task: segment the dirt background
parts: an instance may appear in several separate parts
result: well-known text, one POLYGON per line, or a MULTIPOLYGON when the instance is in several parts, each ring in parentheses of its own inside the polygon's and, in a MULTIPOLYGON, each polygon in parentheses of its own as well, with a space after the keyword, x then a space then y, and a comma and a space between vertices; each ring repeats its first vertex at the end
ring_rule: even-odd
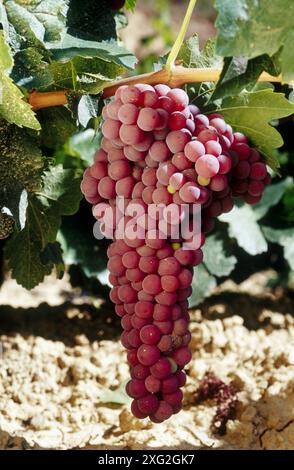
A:
POLYGON ((77 290, 72 289, 67 280, 57 281, 51 277, 43 284, 29 293, 18 286, 11 280, 7 280, 0 293, 1 337, 2 357, 0 363, 0 449, 50 448, 117 449, 209 449, 294 449, 294 299, 283 290, 272 291, 265 286, 274 273, 266 272, 255 275, 239 286, 230 281, 220 286, 208 300, 191 313, 191 323, 193 359, 187 368, 188 380, 185 390, 184 409, 165 423, 157 425, 135 419, 130 413, 123 387, 129 376, 125 354, 119 342, 120 327, 112 307, 106 303, 99 306, 99 302, 84 296, 77 290), (212 423, 216 408, 213 400, 196 404, 195 393, 202 378, 209 370, 227 383, 232 382, 238 391, 237 419, 228 421, 226 434, 220 438, 212 432, 212 423))

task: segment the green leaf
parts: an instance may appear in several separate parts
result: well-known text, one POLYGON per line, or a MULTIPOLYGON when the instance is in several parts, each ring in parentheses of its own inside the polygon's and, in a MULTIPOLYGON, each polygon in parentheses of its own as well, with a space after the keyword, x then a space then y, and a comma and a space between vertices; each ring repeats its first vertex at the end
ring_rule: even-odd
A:
POLYGON ((24 97, 20 90, 15 86, 13 82, 6 74, 7 69, 11 68, 13 63, 9 46, 5 42, 4 37, 2 32, 0 32, 0 54, 1 58, 0 67, 0 115, 10 123, 14 123, 20 127, 28 127, 32 129, 38 130, 40 129, 40 125, 33 112, 30 105, 23 100, 24 97))
POLYGON ((284 229, 271 229, 273 228, 263 226, 262 229, 266 238, 271 242, 280 244, 284 249, 284 257, 288 262, 291 270, 294 270, 294 228, 284 229))
POLYGON ((101 133, 95 133, 94 129, 88 129, 84 131, 76 134, 72 136, 64 146, 64 152, 69 155, 73 157, 79 158, 86 162, 87 166, 93 163, 93 158, 94 154, 100 145, 101 137, 101 133))
POLYGON ((25 46, 33 46, 41 47, 49 43, 60 40, 62 34, 66 29, 66 16, 68 5, 68 0, 43 0, 39 1, 31 0, 20 2, 10 0, 5 2, 5 6, 9 21, 25 46))
POLYGON ((62 225, 58 234, 58 240, 61 244, 64 255, 64 260, 67 265, 79 265, 83 271, 85 275, 89 277, 93 276, 98 277, 99 274, 106 269, 107 261, 105 247, 98 241, 94 237, 93 232, 93 228, 95 220, 91 220, 91 226, 88 225, 74 224, 72 220, 66 218, 62 221, 62 225))
POLYGON ((269 164, 275 172, 279 166, 278 160, 272 150, 283 145, 283 140, 278 131, 269 124, 272 119, 276 119, 291 115, 294 111, 294 107, 285 97, 282 93, 274 93, 270 88, 265 90, 249 93, 244 93, 235 97, 224 99, 219 111, 224 117, 228 123, 232 125, 235 131, 239 131, 247 135, 253 144, 265 157, 268 164, 269 164))
POLYGON ((184 67, 191 68, 198 68, 221 67, 222 63, 221 57, 217 56, 215 50, 215 41, 211 39, 207 41, 203 49, 200 51, 199 39, 197 34, 196 34, 186 40, 181 47, 177 59, 181 61, 184 67))
POLYGON ((12 277, 25 288, 30 289, 36 286, 43 280, 44 276, 50 274, 53 268, 53 264, 43 264, 40 254, 46 247, 48 235, 52 230, 50 223, 44 212, 36 200, 35 196, 30 196, 26 217, 26 224, 23 230, 14 233, 5 246, 5 256, 8 261, 8 266, 12 271, 12 277))
POLYGON ((74 134, 76 133, 77 129, 76 123, 68 109, 62 106, 52 107, 43 109, 38 112, 38 116, 42 127, 41 136, 40 134, 42 145, 43 145, 49 148, 55 148, 64 144, 64 142, 74 134))
POLYGON ((60 248, 55 244, 57 232, 61 223, 61 216, 73 214, 77 210, 81 196, 79 188, 80 182, 80 178, 76 176, 74 170, 65 170, 60 166, 55 166, 43 173, 43 186, 42 191, 29 196, 26 217, 26 223, 24 229, 14 234, 7 244, 5 254, 8 261, 8 265, 12 272, 12 277, 20 284, 29 290, 34 287, 42 281, 45 275, 50 274, 55 265, 59 276, 63 270, 60 252, 60 248))
POLYGON ((89 120, 98 116, 98 102, 97 97, 95 97, 88 95, 83 95, 78 104, 78 119, 80 123, 83 127, 87 127, 89 120))
POLYGON ((283 78, 288 79, 293 79, 293 44, 294 12, 294 4, 292 0, 261 0, 257 1, 251 0, 216 0, 216 8, 218 11, 218 15, 216 23, 219 33, 217 39, 217 49, 218 53, 224 56, 241 56, 252 58, 266 53, 272 55, 278 51, 282 45, 284 45, 281 57, 283 78))
POLYGON ((204 263, 209 272, 214 275, 219 277, 229 275, 233 270, 236 264, 237 260, 234 256, 226 256, 222 240, 218 239, 216 235, 212 235, 207 237, 203 249, 204 259, 204 263))
POLYGON ((56 213, 62 215, 70 215, 75 213, 79 207, 79 203, 82 197, 80 190, 80 177, 76 176, 74 171, 70 169, 65 169, 60 165, 51 168, 44 172, 42 179, 43 179, 43 184, 42 191, 37 193, 38 198, 41 202, 43 207, 50 210, 51 213, 56 213))
POLYGON ((43 167, 43 158, 39 146, 39 142, 35 135, 24 129, 18 127, 3 120, 0 120, 0 185, 1 191, 6 191, 9 200, 12 200, 14 191, 19 193, 25 188, 29 193, 39 189, 41 180, 41 171, 43 167))
POLYGON ((194 274, 192 283, 192 287, 193 291, 191 296, 189 299, 189 307, 191 308, 198 305, 200 303, 207 297, 209 296, 211 292, 216 286, 216 281, 214 276, 210 275, 204 265, 198 265, 194 270, 194 274))
POLYGON ((133 12, 134 12, 136 5, 136 0, 126 0, 125 6, 126 8, 127 9, 133 12))
POLYGON ((89 0, 72 0, 69 4, 69 8, 67 16, 68 33, 75 37, 92 40, 99 42, 105 40, 116 39, 117 36, 116 31, 116 13, 111 9, 109 0, 101 0, 97 1, 89 0))
POLYGON ((271 207, 276 206, 283 196, 287 189, 293 187, 293 177, 288 177, 278 183, 269 185, 265 190, 262 198, 260 202, 253 206, 252 209, 254 211, 256 220, 260 220, 268 211, 271 207))
POLYGON ((0 212, 4 213, 13 217, 14 220, 18 229, 21 230, 24 228, 26 220, 26 214, 28 202, 28 194, 20 182, 14 181, 12 185, 11 183, 2 186, 0 189, 0 212))
POLYGON ((53 264, 55 267, 58 279, 60 279, 63 277, 65 269, 64 262, 62 256, 62 250, 60 244, 57 242, 53 243, 48 243, 45 248, 40 254, 40 258, 43 265, 53 264))
POLYGON ((225 58, 223 68, 215 89, 211 97, 211 101, 230 96, 235 96, 245 90, 250 90, 254 87, 259 76, 264 70, 274 75, 279 75, 280 71, 273 59, 268 56, 266 54, 250 60, 244 57, 233 57, 225 58))
POLYGON ((225 222, 229 224, 229 236, 236 238, 238 245, 251 255, 256 255, 267 251, 267 243, 257 222, 256 216, 251 207, 247 205, 244 205, 240 207, 236 206, 229 213, 223 214, 219 217, 220 222, 225 222))
POLYGON ((63 37, 61 42, 56 45, 54 44, 50 49, 55 60, 64 61, 68 61, 77 56, 81 57, 90 58, 96 57, 108 62, 116 63, 118 65, 122 66, 127 69, 133 69, 136 63, 136 57, 123 47, 117 44, 115 40, 99 42, 86 40, 74 37, 66 33, 63 37))

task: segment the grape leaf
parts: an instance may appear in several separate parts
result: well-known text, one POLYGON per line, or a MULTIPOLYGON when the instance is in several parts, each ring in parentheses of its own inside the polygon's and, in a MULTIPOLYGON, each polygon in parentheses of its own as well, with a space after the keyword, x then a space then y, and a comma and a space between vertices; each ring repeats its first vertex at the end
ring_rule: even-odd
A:
POLYGON ((58 44, 53 44, 50 48, 52 55, 55 60, 67 61, 76 56, 89 58, 90 57, 96 57, 108 62, 112 62, 122 66, 128 69, 133 69, 136 63, 136 57, 123 47, 117 44, 117 42, 113 40, 99 42, 82 39, 72 36, 69 34, 65 34, 62 39, 58 44))
POLYGON ((50 273, 56 264, 59 275, 62 271, 62 263, 60 259, 60 250, 57 250, 57 244, 53 248, 52 244, 55 244, 57 232, 61 223, 61 216, 73 214, 77 210, 81 196, 79 188, 80 183, 80 179, 73 170, 68 170, 64 169, 60 166, 55 166, 44 172, 43 179, 43 186, 42 191, 29 195, 26 216, 26 223, 24 228, 13 235, 8 242, 5 249, 5 255, 8 261, 8 265, 12 272, 12 277, 20 284, 29 290, 34 287, 43 280, 44 276, 50 273))
POLYGON ((99 42, 105 40, 116 39, 116 21, 115 21, 117 14, 110 7, 109 0, 101 0, 97 1, 89 0, 70 0, 67 18, 68 33, 73 36, 83 39, 87 39, 99 42))
POLYGON ((199 39, 197 34, 196 34, 186 40, 181 47, 178 55, 177 60, 181 61, 183 66, 189 68, 198 68, 221 67, 222 63, 222 58, 216 55, 215 48, 215 41, 212 39, 208 40, 202 50, 200 50, 199 39))
POLYGON ((44 209, 49 209, 51 213, 63 215, 70 215, 75 213, 79 207, 79 203, 82 197, 80 190, 80 178, 70 169, 64 169, 60 164, 44 172, 43 177, 43 186, 41 191, 37 192, 38 198, 41 202, 44 209))
POLYGON ((219 277, 229 275, 235 267, 237 260, 234 256, 226 256, 224 249, 223 243, 216 235, 212 235, 207 237, 204 245, 202 249, 204 256, 204 263, 206 267, 210 273, 219 277))
MULTIPOLYGON (((53 268, 53 264, 43 264, 40 255, 44 250, 49 240, 54 241, 47 236, 52 233, 52 216, 49 220, 41 207, 38 203, 35 196, 31 195, 29 199, 26 216, 26 224, 23 230, 14 233, 5 246, 5 256, 8 261, 8 266, 12 271, 12 277, 25 288, 30 289, 36 286, 43 280, 44 276, 50 274, 53 268)), ((55 218, 56 224, 58 217, 55 218)))
POLYGON ((252 255, 256 255, 267 251, 267 244, 262 232, 257 222, 255 214, 251 207, 247 205, 240 206, 242 207, 235 206, 229 213, 223 214, 219 217, 220 221, 228 223, 229 227, 228 231, 230 236, 236 238, 239 245, 241 247, 248 253, 252 255))
POLYGON ((41 152, 39 148, 39 142, 35 135, 29 134, 27 130, 8 123, 4 120, 0 120, 0 185, 1 191, 6 191, 9 199, 13 199, 13 191, 20 192, 25 188, 28 192, 32 192, 39 188, 41 177, 41 172, 43 165, 43 160, 41 152))
POLYGON ((267 187, 260 202, 254 206, 244 205, 238 206, 236 205, 230 213, 222 214, 219 218, 220 222, 225 222, 229 224, 229 232, 230 236, 235 237, 240 247, 241 247, 250 254, 255 255, 267 251, 267 244, 262 231, 258 223, 261 218, 265 216, 269 209, 278 203, 287 189, 293 185, 293 178, 289 177, 278 183, 273 184, 267 187))
POLYGON ((12 80, 8 77, 7 72, 13 65, 10 49, 4 39, 3 32, 0 31, 0 54, 1 58, 0 67, 0 115, 10 123, 14 123, 20 127, 24 126, 33 129, 38 130, 40 129, 40 125, 33 112, 30 105, 23 100, 24 97, 22 93, 14 84, 12 80))
POLYGON ((216 23, 219 33, 217 39, 217 49, 218 53, 224 56, 244 56, 250 58, 266 53, 271 55, 278 51, 283 44, 284 46, 281 56, 283 76, 293 79, 292 41, 294 22, 294 4, 292 0, 259 0, 258 2, 251 0, 216 0, 216 8, 218 11, 218 15, 216 23))
POLYGON ((74 135, 64 144, 63 153, 70 156, 83 160, 88 166, 92 164, 95 151, 99 148, 101 139, 101 134, 96 132, 92 129, 88 129, 84 131, 74 135))
POLYGON ((78 115, 78 119, 80 123, 83 127, 87 127, 89 120, 93 118, 97 117, 98 109, 98 102, 97 97, 89 96, 90 95, 86 95, 82 96, 78 104, 78 110, 77 108, 78 115))
POLYGON ((67 265, 79 265, 83 271, 85 275, 89 277, 93 276, 98 277, 99 274, 106 269, 107 259, 105 248, 102 243, 94 238, 93 231, 94 219, 91 220, 91 224, 73 224, 72 219, 63 218, 62 225, 58 233, 58 240, 61 244, 64 255, 64 260, 67 265))
POLYGON ((189 307, 191 308, 198 305, 201 302, 208 296, 209 296, 211 292, 216 286, 216 281, 214 277, 215 276, 211 276, 203 264, 198 266, 194 269, 194 273, 193 277, 192 286, 193 291, 191 296, 189 299, 189 307))
POLYGON ((4 213, 13 217, 14 220, 18 229, 21 230, 24 228, 26 220, 26 214, 28 202, 28 194, 27 192, 20 183, 14 180, 13 185, 10 184, 6 186, 3 185, 0 189, 0 212, 4 213))
POLYGON ((278 204, 287 189, 293 187, 293 177, 288 177, 278 183, 267 186, 263 194, 261 201, 252 207, 252 209, 254 212, 256 220, 260 220, 268 211, 272 207, 278 204))
POLYGON ((235 131, 240 131, 247 135, 255 147, 265 156, 267 162, 275 172, 280 165, 272 149, 282 146, 283 140, 279 132, 270 125, 268 121, 291 115, 294 111, 294 106, 285 97, 282 93, 275 93, 270 89, 263 90, 249 93, 245 92, 238 96, 224 99, 221 107, 219 111, 224 117, 228 123, 232 125, 235 131))
POLYGON ((63 106, 55 107, 45 108, 38 111, 38 115, 42 128, 41 135, 40 133, 41 140, 41 144, 49 148, 55 148, 64 144, 67 140, 71 136, 76 133, 77 129, 76 122, 67 108, 63 106))
POLYGON ((277 243, 284 248, 284 257, 288 262, 291 270, 294 270, 294 228, 284 229, 275 229, 268 227, 263 226, 262 229, 265 236, 270 242, 277 243))
POLYGON ((277 61, 265 54, 253 59, 248 59, 244 57, 233 57, 225 58, 223 68, 219 79, 210 99, 211 101, 230 96, 234 96, 245 90, 249 91, 254 87, 259 76, 264 70, 273 75, 279 75, 280 71, 277 61))
POLYGON ((8 19, 10 23, 19 37, 22 44, 21 48, 31 46, 42 47, 49 43, 60 40, 61 34, 65 32, 66 26, 66 15, 68 7, 68 0, 42 0, 37 2, 33 0, 25 1, 21 6, 20 2, 10 0, 5 2, 5 6, 8 19))
POLYGON ((134 12, 136 5, 136 0, 126 0, 125 7, 129 10, 133 12, 134 12))

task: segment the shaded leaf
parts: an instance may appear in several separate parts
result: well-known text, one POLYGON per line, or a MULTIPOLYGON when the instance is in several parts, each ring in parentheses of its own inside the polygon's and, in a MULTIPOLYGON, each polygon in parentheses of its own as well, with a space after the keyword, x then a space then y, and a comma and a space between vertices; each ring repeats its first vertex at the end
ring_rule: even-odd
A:
POLYGON ((208 272, 204 265, 198 265, 194 270, 194 274, 192 283, 192 287, 193 291, 191 296, 189 299, 189 308, 196 306, 200 303, 207 297, 211 294, 211 292, 216 286, 216 281, 214 277, 208 272))
POLYGON ((273 119, 278 119, 292 114, 294 110, 294 106, 288 101, 282 93, 275 93, 270 89, 264 90, 250 93, 245 92, 241 95, 223 100, 222 107, 218 110, 224 117, 228 123, 232 125, 235 131, 243 132, 251 141, 256 148, 265 156, 267 163, 271 166, 273 170, 277 170, 279 164, 277 158, 272 150, 283 145, 283 139, 277 130, 268 123, 273 119))
POLYGON ((284 249, 284 257, 288 262, 291 269, 294 270, 294 228, 284 229, 271 229, 273 228, 263 226, 262 229, 266 238, 271 242, 280 244, 284 249))
POLYGON ((204 263, 206 267, 210 273, 219 277, 229 275, 235 267, 237 260, 234 256, 226 256, 222 240, 218 239, 216 235, 211 235, 207 237, 204 245, 202 249, 204 256, 204 263))
POLYGON ((266 53, 272 55, 278 51, 282 45, 284 46, 281 56, 282 75, 288 79, 294 78, 293 71, 293 44, 294 12, 294 4, 292 0, 261 0, 257 1, 249 0, 216 0, 216 7, 218 14, 216 24, 219 33, 217 39, 217 49, 218 53, 224 56, 241 56, 252 58, 266 53))
POLYGON ((238 245, 244 249, 248 253, 252 255, 256 255, 267 251, 267 243, 261 230, 257 222, 255 214, 251 207, 247 205, 240 206, 242 207, 235 206, 229 213, 223 214, 219 217, 219 221, 225 222, 229 224, 229 229, 228 229, 230 237, 236 238, 238 245))

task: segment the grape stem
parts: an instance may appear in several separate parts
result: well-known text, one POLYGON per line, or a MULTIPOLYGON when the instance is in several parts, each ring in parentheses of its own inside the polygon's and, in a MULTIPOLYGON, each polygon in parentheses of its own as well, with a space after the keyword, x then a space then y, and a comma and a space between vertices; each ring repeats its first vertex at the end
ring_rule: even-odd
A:
POLYGON ((185 37, 190 20, 197 0, 190 0, 184 19, 179 32, 176 40, 168 56, 167 61, 165 67, 169 75, 170 76, 171 76, 174 65, 179 52, 185 38, 185 37))
MULTIPOLYGON (((171 74, 165 69, 155 72, 143 74, 122 79, 105 86, 103 92, 103 98, 112 97, 118 88, 123 85, 133 85, 139 83, 143 83, 153 85, 160 84, 160 83, 169 85, 171 88, 180 87, 187 83, 217 82, 220 76, 221 70, 208 68, 187 68, 180 66, 176 66, 172 68, 171 74)), ((58 106, 67 104, 67 96, 68 90, 63 91, 41 92, 33 91, 29 96, 29 102, 34 110, 45 108, 52 106, 58 106)), ((282 82, 282 76, 272 76, 264 71, 257 80, 263 82, 282 82)))

